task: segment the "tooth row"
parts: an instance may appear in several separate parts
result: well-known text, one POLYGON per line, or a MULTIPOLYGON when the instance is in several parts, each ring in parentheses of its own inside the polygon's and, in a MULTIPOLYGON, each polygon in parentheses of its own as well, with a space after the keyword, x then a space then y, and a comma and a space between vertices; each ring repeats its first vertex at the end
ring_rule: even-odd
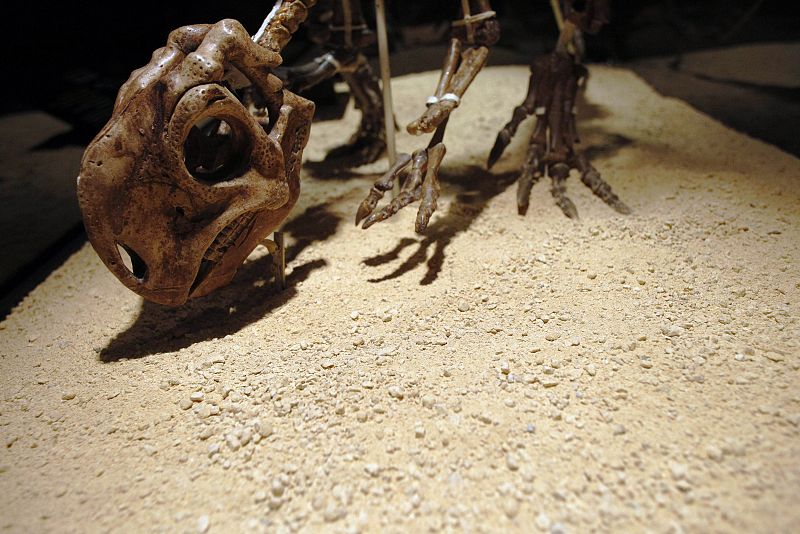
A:
POLYGON ((214 262, 219 262, 224 254, 249 226, 256 214, 252 213, 248 213, 235 220, 223 229, 214 240, 204 255, 204 259, 214 262))

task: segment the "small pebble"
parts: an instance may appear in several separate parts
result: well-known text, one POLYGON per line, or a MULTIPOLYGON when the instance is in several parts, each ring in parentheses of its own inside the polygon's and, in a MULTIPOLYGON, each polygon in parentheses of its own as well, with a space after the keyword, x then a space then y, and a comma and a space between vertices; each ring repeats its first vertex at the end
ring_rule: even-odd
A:
POLYGON ((238 451, 241 446, 240 440, 232 433, 228 433, 225 438, 227 444, 229 448, 233 451, 238 451))
POLYGON ((253 423, 253 427, 256 432, 263 438, 270 437, 273 433, 273 428, 271 424, 265 423, 259 419, 255 419, 253 423))
POLYGON ((668 337, 677 337, 681 335, 683 329, 677 326, 673 325, 662 325, 661 330, 662 334, 668 337))
POLYGON ((709 459, 716 461, 720 461, 723 457, 723 453, 721 449, 715 445, 709 444, 705 450, 707 455, 709 459))
POLYGON ((551 524, 551 520, 544 512, 540 512, 536 518, 536 525, 542 530, 547 530, 551 524))
POLYGON ((338 521, 347 515, 346 509, 340 507, 330 506, 324 511, 323 516, 324 520, 329 523, 338 521))
POLYGON ((503 499, 502 506, 503 511, 506 516, 510 519, 512 519, 518 515, 520 509, 520 505, 519 501, 515 498, 511 497, 507 497, 503 499))
POLYGON ((210 520, 207 515, 203 515, 199 517, 197 524, 197 530, 200 534, 204 534, 209 530, 210 524, 210 520))
POLYGON ((286 487, 283 478, 279 477, 273 479, 271 486, 271 492, 274 497, 280 497, 284 494, 286 487))
POLYGON ((378 464, 376 463, 369 463, 365 465, 365 471, 368 475, 372 477, 376 477, 378 476, 380 472, 380 468, 378 464))
POLYGON ((517 471, 519 468, 519 461, 516 455, 510 453, 506 455, 506 464, 509 470, 513 471, 517 471))
POLYGON ((683 479, 686 477, 688 469, 686 465, 678 462, 670 462, 669 468, 673 478, 677 480, 683 479))

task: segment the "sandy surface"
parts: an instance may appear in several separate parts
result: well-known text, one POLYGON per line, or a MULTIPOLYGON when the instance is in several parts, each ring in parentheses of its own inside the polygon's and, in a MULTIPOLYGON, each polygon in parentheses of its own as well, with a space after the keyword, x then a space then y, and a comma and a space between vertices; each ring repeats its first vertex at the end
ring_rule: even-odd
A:
POLYGON ((800 88, 800 43, 781 42, 779 43, 760 43, 736 46, 725 48, 703 50, 682 55, 681 70, 703 77, 720 81, 736 82, 758 86, 767 86, 789 88, 800 88))
MULTIPOLYGON (((18 532, 123 530, 209 532, 310 530, 411 532, 433 529, 581 532, 592 531, 796 532, 800 527, 800 430, 799 331, 800 162, 772 147, 729 130, 678 101, 662 98, 629 71, 593 67, 580 127, 594 161, 635 214, 618 216, 572 177, 569 189, 583 219, 567 221, 554 204, 544 182, 535 186, 527 218, 516 215, 514 179, 531 125, 527 122, 492 175, 481 169, 496 133, 525 94, 528 71, 522 67, 500 67, 483 72, 450 123, 441 205, 425 238, 413 234, 413 210, 364 232, 351 225, 355 208, 381 164, 336 177, 308 163, 301 203, 289 223, 290 289, 276 295, 264 278, 268 263, 259 249, 227 289, 176 311, 144 303, 108 273, 88 245, 45 281, 0 326, 0 530, 18 532)), ((398 119, 407 123, 435 84, 436 73, 397 79, 398 119)), ((351 112, 344 123, 317 123, 307 156, 316 161, 356 124, 351 112)), ((404 151, 425 142, 402 135, 404 151)))

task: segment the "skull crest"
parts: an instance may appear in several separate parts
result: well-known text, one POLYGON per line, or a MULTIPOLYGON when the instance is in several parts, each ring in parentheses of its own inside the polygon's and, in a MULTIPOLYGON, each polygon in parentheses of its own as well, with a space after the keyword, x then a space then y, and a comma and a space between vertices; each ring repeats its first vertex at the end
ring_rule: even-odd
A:
POLYGON ((237 21, 226 20, 214 25, 188 26, 171 33, 167 46, 156 51, 149 65, 134 72, 119 93, 112 118, 85 151, 78 180, 78 197, 89 239, 103 262, 127 287, 147 299, 167 305, 181 305, 190 297, 202 296, 229 282, 250 253, 283 221, 298 199, 300 163, 314 109, 314 104, 282 88, 280 81, 267 70, 280 64, 280 56, 255 44, 237 21), (235 80, 246 79, 244 88, 236 88, 235 80))

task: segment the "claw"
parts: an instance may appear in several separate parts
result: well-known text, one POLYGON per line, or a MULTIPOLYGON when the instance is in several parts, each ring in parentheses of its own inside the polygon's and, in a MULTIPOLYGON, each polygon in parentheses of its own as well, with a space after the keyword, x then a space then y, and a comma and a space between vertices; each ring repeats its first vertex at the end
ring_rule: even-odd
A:
POLYGON ((490 153, 487 163, 487 169, 491 169, 495 163, 499 160, 510 141, 511 137, 506 130, 503 130, 498 133, 495 143, 490 153))
POLYGON ((557 200, 557 204, 566 216, 571 219, 578 219, 579 217, 576 206, 574 204, 568 197, 564 196, 557 200))
POLYGON ((632 209, 621 201, 615 202, 617 203, 610 204, 612 208, 616 211, 621 214, 628 215, 632 213, 632 209))
POLYGON ((518 183, 517 196, 518 214, 522 216, 526 215, 529 205, 529 200, 530 194, 534 181, 532 175, 527 175, 527 174, 520 177, 518 183))
POLYGON ((437 201, 439 194, 438 170, 446 151, 446 147, 443 143, 439 143, 428 150, 428 163, 427 172, 422 187, 422 192, 420 205, 415 225, 415 231, 420 234, 425 231, 429 222, 431 216, 437 207, 437 201))
POLYGON ((633 212, 613 191, 610 185, 603 179, 599 173, 588 161, 584 153, 577 157, 577 164, 578 168, 581 172, 581 181, 597 196, 616 211, 621 214, 627 215, 633 212))
MULTIPOLYGON (((366 217, 370 215, 373 211, 382 197, 384 193, 373 187, 367 197, 360 204, 357 210, 355 221, 356 226, 366 217)), ((363 228, 367 228, 367 220, 363 228)))
POLYGON ((395 214, 404 207, 420 198, 419 191, 403 191, 386 206, 378 212, 371 215, 365 220, 362 228, 366 229, 376 223, 387 219, 395 214))
POLYGON ((494 145, 490 153, 487 164, 487 169, 490 169, 500 158, 513 137, 522 121, 533 113, 534 100, 535 96, 535 88, 532 78, 528 94, 525 101, 514 109, 511 120, 507 122, 498 134, 494 145))
POLYGON ((394 182, 401 170, 408 165, 412 158, 409 154, 398 154, 397 161, 379 180, 375 182, 367 197, 360 204, 356 214, 355 223, 357 225, 366 218, 362 227, 364 230, 379 220, 376 217, 371 215, 378 203, 383 197, 386 192, 392 190, 394 186, 394 182))
POLYGON ((569 175, 570 167, 564 163, 557 163, 550 166, 549 173, 552 179, 551 193, 556 201, 556 203, 567 217, 573 219, 578 219, 578 214, 577 209, 572 201, 566 195, 566 180, 569 175))
POLYGON ((526 215, 528 209, 530 193, 534 184, 543 176, 543 169, 541 159, 541 155, 544 149, 537 143, 531 143, 518 181, 517 196, 518 214, 522 216, 526 215))

